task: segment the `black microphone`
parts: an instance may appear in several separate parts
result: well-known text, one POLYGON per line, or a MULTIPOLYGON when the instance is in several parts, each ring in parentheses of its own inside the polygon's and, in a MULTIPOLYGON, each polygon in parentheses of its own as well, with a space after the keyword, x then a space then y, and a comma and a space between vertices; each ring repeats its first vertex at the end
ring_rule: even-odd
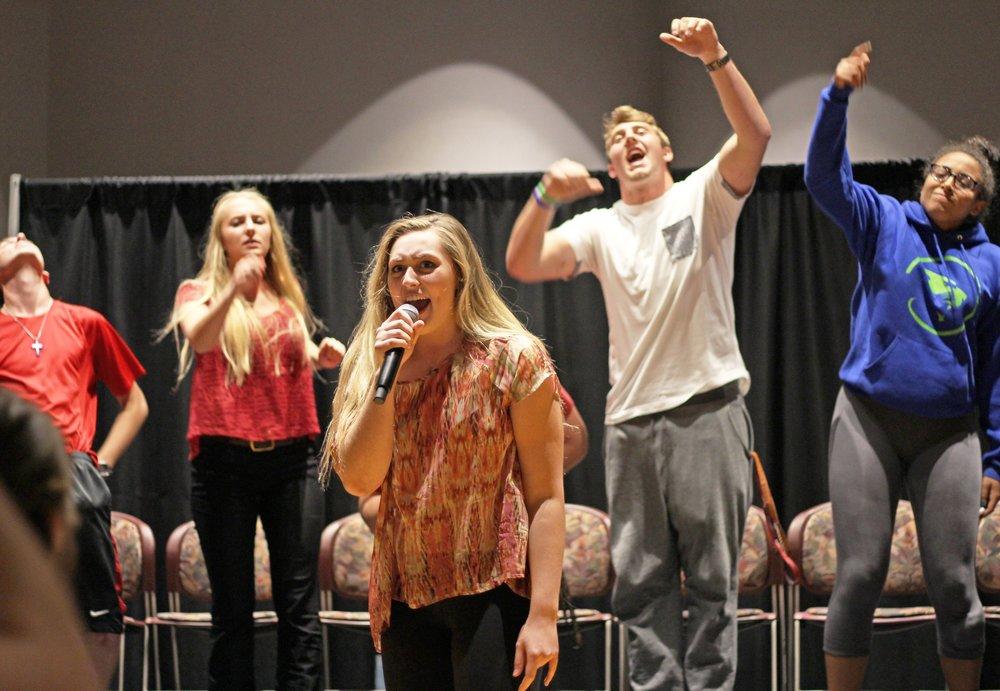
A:
MULTIPOLYGON (((374 400, 376 404, 383 404, 391 389, 397 374, 403 355, 404 350, 401 346, 388 350, 384 358, 378 377, 374 400)), ((415 321, 419 316, 419 310, 410 303, 402 304, 400 309, 405 312, 415 321)))

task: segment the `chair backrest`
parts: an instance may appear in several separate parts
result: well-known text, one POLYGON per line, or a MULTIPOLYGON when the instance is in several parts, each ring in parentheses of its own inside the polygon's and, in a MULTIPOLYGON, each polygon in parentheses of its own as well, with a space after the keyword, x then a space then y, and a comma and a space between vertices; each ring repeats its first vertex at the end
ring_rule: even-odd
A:
POLYGON ((353 600, 367 600, 369 586, 374 536, 358 512, 337 520, 326 527, 321 537, 319 564, 319 586, 321 590, 333 592, 340 597, 353 600))
MULTIPOLYGON (((211 602, 212 593, 199 538, 194 521, 190 521, 175 528, 168 540, 166 550, 166 574, 168 591, 181 594, 199 601, 211 602)), ((254 554, 255 597, 257 601, 266 601, 271 599, 271 586, 269 553, 262 525, 258 519, 256 527, 254 554)))
POLYGON ((782 582, 783 577, 781 560, 769 538, 766 515, 762 508, 752 505, 749 509, 743 534, 738 564, 739 590, 740 594, 752 594, 782 582))
POLYGON ((155 593, 155 541, 152 531, 148 525, 140 519, 132 515, 112 510, 111 517, 111 532, 116 543, 122 570, 123 591, 122 598, 129 603, 140 592, 155 593))
MULTIPOLYGON (((791 554, 802 570, 802 585, 812 593, 828 596, 832 591, 836 575, 836 545, 831 504, 827 502, 800 513, 793 521, 789 530, 789 545, 791 554)), ((890 563, 882 594, 890 596, 913 595, 925 592, 926 588, 921 563, 915 522, 910 502, 904 500, 898 502, 891 545, 890 563)))
POLYGON ((976 552, 976 570, 977 584, 980 591, 990 594, 1000 594, 1000 510, 996 510, 980 521, 976 552))
MULTIPOLYGON (((583 505, 566 504, 566 537, 563 564, 563 578, 570 597, 601 597, 609 592, 614 581, 610 549, 610 520, 604 512, 583 505)), ((355 600, 366 600, 368 596, 374 536, 357 512, 335 521, 326 527, 321 537, 319 563, 319 585, 321 590, 335 593, 339 597, 355 600)))
POLYGON ((605 596, 610 590, 614 581, 614 573, 611 561, 610 538, 610 519, 604 512, 587 506, 572 504, 565 504, 566 520, 565 547, 563 561, 563 580, 569 598, 605 596))

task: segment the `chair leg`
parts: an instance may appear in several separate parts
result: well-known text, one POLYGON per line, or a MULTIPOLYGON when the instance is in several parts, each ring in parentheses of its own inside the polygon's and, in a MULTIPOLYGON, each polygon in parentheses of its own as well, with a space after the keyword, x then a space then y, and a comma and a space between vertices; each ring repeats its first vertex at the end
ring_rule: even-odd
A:
POLYGON ((770 627, 770 642, 771 664, 771 691, 778 691, 778 654, 777 650, 778 642, 777 620, 771 622, 770 627))
POLYGON ((788 623, 786 594, 785 585, 780 584, 772 587, 772 604, 778 618, 778 640, 779 650, 778 657, 781 668, 781 688, 785 691, 790 691, 790 687, 788 671, 788 623))
POLYGON ((628 690, 627 671, 627 636, 628 638, 627 625, 623 622, 619 622, 619 648, 618 652, 619 662, 619 689, 622 691, 628 690))
POLYGON ((323 652, 324 678, 325 689, 329 689, 333 687, 331 685, 330 662, 329 657, 328 634, 327 626, 321 623, 321 628, 323 652))
POLYGON ((174 688, 175 689, 181 689, 180 681, 179 666, 178 649, 176 633, 176 628, 172 626, 170 630, 171 634, 171 640, 173 656, 174 688))
POLYGON ((794 633, 793 650, 793 676, 794 684, 793 688, 797 690, 801 688, 800 675, 800 621, 795 620, 793 626, 794 633))
POLYGON ((159 630, 157 625, 152 625, 153 659, 153 670, 155 681, 155 688, 159 691, 162 689, 162 683, 160 667, 159 630))
POLYGON ((149 668, 148 658, 149 638, 149 626, 147 625, 143 627, 143 646, 142 669, 142 691, 148 691, 149 686, 148 684, 149 668))
POLYGON ((605 691, 611 691, 611 662, 612 636, 613 632, 611 618, 604 622, 604 641, 605 645, 604 656, 604 687, 605 691))
POLYGON ((119 641, 118 670, 118 691, 124 691, 124 672, 125 668, 124 664, 125 658, 125 641, 128 629, 126 625, 120 636, 119 641))

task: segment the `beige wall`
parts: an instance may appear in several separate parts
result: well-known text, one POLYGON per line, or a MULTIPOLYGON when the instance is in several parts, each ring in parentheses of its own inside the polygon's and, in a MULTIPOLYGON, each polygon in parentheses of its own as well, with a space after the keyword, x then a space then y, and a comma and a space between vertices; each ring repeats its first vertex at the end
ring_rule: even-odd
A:
POLYGON ((756 0, 690 2, 566 0, 279 1, 0 0, 0 170, 5 190, 9 172, 51 177, 312 172, 369 175, 433 171, 539 170, 562 154, 596 167, 603 165, 599 129, 600 115, 622 101, 655 111, 672 137, 679 167, 697 166, 715 152, 729 131, 704 69, 656 39, 672 16, 703 12, 715 20, 723 41, 767 108, 775 133, 766 162, 801 162, 818 92, 841 54, 866 37, 875 44, 871 85, 852 106, 851 147, 855 161, 920 156, 947 138, 977 131, 1000 140, 996 4, 994 0, 797 2, 756 0))
POLYGON ((635 90, 655 98, 655 74, 641 66, 655 58, 655 44, 630 53, 602 48, 638 40, 655 15, 646 0, 593 4, 572 1, 520 2, 390 1, 367 2, 61 2, 52 4, 52 61, 64 67, 52 73, 53 89, 61 95, 52 106, 51 175, 115 175, 327 172, 373 174, 420 170, 491 170, 497 149, 524 168, 537 168, 550 159, 533 157, 537 130, 552 136, 545 123, 531 121, 534 113, 573 127, 565 142, 578 154, 597 140, 597 123, 606 103, 635 90), (444 122, 436 133, 429 117, 459 112, 465 117, 444 122), (482 68, 442 74, 440 70, 457 64, 482 68), (338 134, 351 126, 351 142, 334 142, 338 134), (618 74, 633 74, 626 88, 616 83, 618 74), (481 126, 475 119, 479 115, 500 130, 481 126), (387 138, 396 150, 386 155, 387 138))
MULTIPOLYGON (((882 160, 926 156, 946 140, 977 132, 1000 141, 1000 102, 996 75, 1000 73, 1000 4, 994 0, 958 0, 944 3, 928 0, 745 1, 689 0, 667 4, 678 15, 700 12, 715 19, 722 40, 755 89, 770 118, 774 132, 765 163, 802 162, 820 88, 827 83, 839 58, 863 40, 872 40, 873 48, 869 87, 852 99, 849 142, 853 160, 882 160)), ((693 165, 711 155, 725 136, 726 125, 714 93, 694 67, 683 69, 671 63, 664 64, 662 83, 663 110, 672 121, 671 131, 682 151, 677 152, 680 165, 693 165)))
POLYGON ((8 214, 8 179, 13 172, 37 176, 47 174, 48 137, 49 9, 47 2, 33 2, 29 0, 0 0, 0 235, 5 234, 8 214))

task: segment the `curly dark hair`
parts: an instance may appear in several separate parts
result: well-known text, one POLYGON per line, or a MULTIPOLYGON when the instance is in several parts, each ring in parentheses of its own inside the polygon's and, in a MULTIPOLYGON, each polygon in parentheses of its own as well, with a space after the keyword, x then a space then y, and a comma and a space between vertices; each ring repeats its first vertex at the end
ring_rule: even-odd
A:
POLYGON ((926 161, 923 170, 923 177, 926 178, 930 171, 930 166, 935 162, 948 153, 957 152, 965 153, 974 159, 979 165, 982 172, 981 184, 976 192, 980 200, 986 201, 986 209, 980 216, 980 220, 985 217, 995 196, 996 188, 997 169, 1000 164, 1000 149, 992 142, 984 137, 977 135, 957 141, 950 142, 941 147, 933 156, 926 161))

